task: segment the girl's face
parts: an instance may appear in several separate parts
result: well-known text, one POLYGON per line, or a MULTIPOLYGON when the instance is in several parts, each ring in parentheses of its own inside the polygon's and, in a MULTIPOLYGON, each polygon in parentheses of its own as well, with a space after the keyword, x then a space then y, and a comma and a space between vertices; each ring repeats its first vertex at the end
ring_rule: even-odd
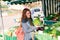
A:
POLYGON ((26 14, 27 18, 30 18, 30 14, 31 15, 30 11, 27 11, 26 14))

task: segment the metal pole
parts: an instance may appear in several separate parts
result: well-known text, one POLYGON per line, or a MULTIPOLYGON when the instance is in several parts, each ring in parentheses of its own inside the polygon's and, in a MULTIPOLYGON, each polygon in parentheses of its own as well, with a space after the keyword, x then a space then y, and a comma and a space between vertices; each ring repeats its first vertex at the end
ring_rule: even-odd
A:
POLYGON ((59 12, 59 6, 58 8, 59 5, 58 0, 57 1, 57 12, 59 12))
POLYGON ((42 0, 43 7, 45 18, 46 16, 46 5, 45 0, 42 0))
POLYGON ((2 9, 1 4, 2 0, 0 2, 0 13, 2 24, 3 29, 2 27, 3 31, 2 29, 3 32, 3 40, 4 40, 4 27, 3 20, 2 11, 1 7, 2 9))

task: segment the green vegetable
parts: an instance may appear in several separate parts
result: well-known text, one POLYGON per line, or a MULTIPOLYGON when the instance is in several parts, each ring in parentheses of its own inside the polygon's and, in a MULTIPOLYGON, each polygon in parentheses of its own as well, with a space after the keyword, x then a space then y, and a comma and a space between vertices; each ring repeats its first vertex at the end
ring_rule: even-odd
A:
POLYGON ((33 24, 37 26, 39 26, 43 23, 41 23, 39 18, 38 17, 33 19, 33 24))
POLYGON ((60 27, 60 22, 58 21, 57 23, 53 24, 53 26, 58 27, 60 27))
POLYGON ((56 16, 56 14, 51 14, 45 18, 48 20, 52 20, 54 16, 55 18, 56 16))
POLYGON ((4 37, 1 35, 0 33, 0 37, 4 37))
POLYGON ((39 25, 40 23, 39 24, 39 19, 37 18, 35 18, 33 22, 34 22, 34 25, 39 25))

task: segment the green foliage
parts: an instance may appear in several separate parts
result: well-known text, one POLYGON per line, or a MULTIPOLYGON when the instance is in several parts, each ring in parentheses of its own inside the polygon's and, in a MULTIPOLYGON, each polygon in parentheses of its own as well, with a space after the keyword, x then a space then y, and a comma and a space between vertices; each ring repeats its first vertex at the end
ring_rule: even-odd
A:
POLYGON ((1 33, 0 36, 1 37, 3 37, 1 33))
POLYGON ((55 16, 56 18, 56 14, 51 14, 45 18, 48 20, 52 20, 55 16))
POLYGON ((45 28, 44 32, 51 34, 55 34, 56 36, 60 36, 60 31, 56 29, 60 27, 60 22, 59 21, 57 22, 52 25, 45 26, 48 27, 47 29, 45 28))
POLYGON ((58 36, 60 36, 60 31, 57 31, 56 34, 58 36))
POLYGON ((58 27, 60 27, 60 22, 58 21, 57 23, 53 24, 53 26, 58 27))
POLYGON ((33 22, 35 26, 36 25, 39 25, 40 23, 38 18, 35 18, 33 22))
POLYGON ((33 19, 33 24, 37 26, 43 25, 42 24, 42 23, 38 17, 37 17, 33 19))

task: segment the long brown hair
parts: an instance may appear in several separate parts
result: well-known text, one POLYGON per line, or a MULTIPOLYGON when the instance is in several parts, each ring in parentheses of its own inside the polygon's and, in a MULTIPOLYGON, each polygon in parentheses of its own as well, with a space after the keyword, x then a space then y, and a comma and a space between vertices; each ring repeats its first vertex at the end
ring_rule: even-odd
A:
POLYGON ((30 19, 27 18, 26 13, 28 10, 30 13, 31 14, 31 11, 27 8, 24 9, 22 13, 22 19, 21 20, 24 20, 24 19, 28 21, 29 20, 30 21, 30 25, 33 25, 32 18, 31 18, 31 15, 30 15, 30 19), (28 20, 27 19, 28 19, 28 20))
POLYGON ((22 20, 25 19, 27 19, 26 12, 29 11, 31 15, 31 13, 30 10, 27 8, 25 8, 22 13, 22 20))

